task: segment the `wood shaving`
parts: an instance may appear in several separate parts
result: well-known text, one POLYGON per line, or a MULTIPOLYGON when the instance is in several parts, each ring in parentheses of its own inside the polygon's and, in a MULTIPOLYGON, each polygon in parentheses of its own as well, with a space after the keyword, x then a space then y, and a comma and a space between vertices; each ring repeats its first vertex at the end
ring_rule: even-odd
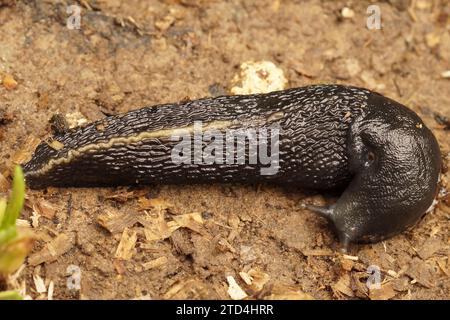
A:
POLYGON ((191 278, 186 280, 182 280, 175 282, 163 296, 162 298, 165 299, 186 300, 187 299, 214 299, 217 295, 209 289, 209 286, 204 283, 200 280, 196 278, 191 278))
POLYGON ((48 144, 52 149, 57 150, 57 151, 62 149, 64 148, 64 144, 56 140, 52 140, 48 142, 48 144))
POLYGON ((158 210, 164 210, 173 207, 173 205, 164 199, 158 198, 149 199, 142 197, 138 200, 141 210, 146 210, 152 208, 154 208, 158 210))
POLYGON ((213 238, 206 232, 206 231, 203 226, 204 222, 200 212, 194 212, 194 213, 186 214, 175 216, 173 218, 176 223, 181 227, 185 227, 194 231, 200 234, 206 238, 209 239, 213 238))
MULTIPOLYGON (((437 263, 439 267, 447 277, 450 277, 450 271, 448 267, 445 262, 445 258, 443 259, 439 259, 438 258, 437 263)), ((448 266, 448 263, 447 264, 448 266)))
POLYGON ((38 212, 34 211, 33 210, 32 215, 30 218, 31 220, 31 224, 33 228, 37 228, 39 226, 39 222, 40 214, 38 212))
POLYGON ((222 238, 217 242, 217 244, 218 248, 222 251, 229 251, 233 253, 236 253, 237 251, 226 239, 222 238))
POLYGON ((388 270, 387 273, 388 275, 394 278, 398 278, 399 276, 400 275, 396 272, 392 270, 388 270))
POLYGON ((128 212, 123 214, 109 211, 103 214, 102 214, 97 217, 97 222, 104 228, 108 230, 111 234, 122 232, 125 228, 130 227, 135 224, 138 220, 139 216, 133 212, 128 212))
POLYGON ((122 236, 120 242, 118 246, 115 254, 115 258, 125 260, 130 260, 134 254, 136 241, 137 241, 137 235, 136 231, 125 228, 122 234, 122 236))
POLYGON ((340 260, 341 264, 343 270, 347 271, 351 271, 353 268, 354 264, 354 260, 344 259, 344 258, 340 260))
POLYGON ((17 219, 16 221, 16 225, 17 227, 30 228, 32 227, 31 223, 27 220, 21 219, 17 219))
POLYGON ((43 293, 47 292, 47 288, 46 287, 43 279, 38 275, 33 275, 33 279, 35 286, 37 292, 39 293, 43 293))
POLYGON ((258 292, 262 290, 267 282, 270 280, 270 276, 266 273, 265 273, 258 269, 251 269, 247 272, 240 272, 239 274, 246 284, 249 285, 252 290, 258 292))
POLYGON ((157 217, 153 218, 149 216, 145 218, 140 218, 139 221, 145 227, 144 231, 147 241, 153 241, 162 240, 167 238, 171 236, 174 231, 182 227, 184 227, 194 231, 202 235, 208 240, 212 238, 206 231, 203 226, 203 219, 200 213, 196 212, 193 213, 175 216, 173 217, 173 221, 166 222, 164 218, 164 214, 160 211, 157 217))
POLYGON ((47 299, 49 300, 53 300, 54 290, 54 282, 52 281, 50 281, 48 288, 48 292, 47 299))
POLYGON ((34 202, 32 207, 33 211, 37 213, 40 216, 42 216, 48 219, 53 219, 56 213, 60 208, 54 205, 46 200, 42 199, 37 200, 39 201, 34 202))
POLYGON ((350 286, 351 280, 350 276, 347 274, 343 274, 339 279, 332 287, 333 291, 338 298, 342 298, 342 294, 348 297, 354 297, 354 295, 353 291, 350 286))
POLYGON ((315 300, 312 296, 293 286, 289 286, 280 284, 275 284, 271 291, 271 294, 264 298, 266 300, 315 300))
POLYGON ((172 233, 180 227, 178 224, 173 221, 167 223, 164 218, 164 214, 160 211, 155 219, 154 217, 148 216, 144 218, 139 218, 138 221, 145 227, 144 232, 147 241, 156 241, 165 239, 171 236, 172 233))
POLYGON ((369 298, 372 300, 388 300, 392 298, 397 294, 394 290, 391 283, 387 283, 387 284, 382 285, 380 289, 370 289, 369 292, 369 298))
POLYGON ((244 272, 239 272, 239 274, 244 282, 248 285, 251 285, 253 280, 253 279, 248 273, 244 272))
POLYGON ((248 297, 247 293, 239 286, 234 278, 235 277, 229 276, 226 277, 228 284, 228 289, 227 291, 232 300, 241 300, 246 298, 247 297, 248 297))
POLYGON ((33 254, 29 256, 28 262, 31 266, 35 266, 42 263, 47 262, 51 262, 56 261, 59 256, 67 252, 74 246, 75 242, 75 237, 73 233, 67 234, 61 233, 44 247, 42 250, 33 254))
POLYGON ((303 255, 308 256, 332 256, 336 254, 331 250, 327 249, 320 249, 312 250, 306 249, 302 251, 303 255))
POLYGON ((345 259, 351 260, 354 261, 358 261, 359 259, 359 257, 357 256, 353 256, 344 254, 343 257, 345 259))
POLYGON ((155 259, 143 264, 144 270, 149 270, 155 268, 157 268, 166 264, 167 264, 168 260, 167 257, 163 256, 156 259, 155 259))

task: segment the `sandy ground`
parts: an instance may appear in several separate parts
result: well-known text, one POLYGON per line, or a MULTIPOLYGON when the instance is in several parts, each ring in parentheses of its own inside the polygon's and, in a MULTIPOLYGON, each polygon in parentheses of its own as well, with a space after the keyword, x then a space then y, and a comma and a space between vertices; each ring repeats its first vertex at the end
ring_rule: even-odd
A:
MULTIPOLYGON (((93 120, 144 106, 227 93, 240 64, 245 61, 270 60, 282 69, 291 87, 317 83, 345 83, 374 89, 407 105, 419 114, 433 131, 440 143, 445 166, 449 165, 449 125, 444 118, 450 118, 450 80, 441 75, 450 68, 450 6, 448 1, 380 1, 382 30, 367 30, 366 24, 368 1, 211 1, 189 0, 145 1, 81 1, 81 30, 71 30, 66 27, 68 1, 4 1, 0 3, 0 74, 4 80, 0 90, 0 173, 8 178, 12 166, 29 158, 37 141, 50 135, 49 121, 54 114, 64 114, 72 123, 82 119, 93 120), (349 7, 355 15, 346 13, 342 16, 343 7, 349 7)), ((430 213, 413 229, 382 243, 353 247, 351 254, 358 257, 357 261, 341 256, 335 237, 322 219, 300 207, 305 202, 322 203, 331 199, 326 195, 264 185, 154 186, 112 189, 50 189, 43 191, 30 191, 22 219, 32 222, 37 239, 32 254, 15 281, 34 299, 47 299, 49 294, 38 284, 41 278, 55 299, 211 298, 229 299, 227 276, 232 276, 250 298, 381 299, 450 299, 450 241, 449 234, 450 200, 446 192, 450 188, 449 173, 444 173, 441 198, 436 210, 430 213), (381 269, 382 289, 368 290, 366 283, 371 264, 381 269), (246 284, 243 277, 253 276, 252 285, 246 284)))

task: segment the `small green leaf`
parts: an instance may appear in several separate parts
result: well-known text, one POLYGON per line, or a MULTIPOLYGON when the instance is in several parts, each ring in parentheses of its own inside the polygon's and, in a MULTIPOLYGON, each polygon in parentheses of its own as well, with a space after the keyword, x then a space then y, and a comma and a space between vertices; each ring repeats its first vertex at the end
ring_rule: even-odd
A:
POLYGON ((5 292, 0 292, 0 300, 23 300, 23 298, 18 292, 14 291, 3 291, 5 292))
POLYGON ((24 203, 25 191, 25 183, 23 174, 22 170, 20 166, 16 166, 13 179, 12 193, 10 198, 7 204, 6 208, 0 229, 6 228, 6 227, 14 225, 22 209, 24 203))

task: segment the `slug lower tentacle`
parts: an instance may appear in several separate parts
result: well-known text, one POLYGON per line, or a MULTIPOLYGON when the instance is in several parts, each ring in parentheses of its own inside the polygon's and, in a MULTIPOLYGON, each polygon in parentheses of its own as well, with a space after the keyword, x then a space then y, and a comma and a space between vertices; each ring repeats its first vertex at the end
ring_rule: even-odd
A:
POLYGON ((397 102, 365 89, 335 85, 317 85, 264 94, 241 96, 225 96, 144 108, 115 116, 111 116, 83 127, 57 134, 52 138, 58 142, 58 149, 46 142, 40 144, 29 162, 24 165, 27 184, 34 189, 52 186, 70 187, 109 186, 134 184, 163 183, 251 182, 266 181, 281 183, 294 183, 304 188, 317 189, 330 189, 347 186, 345 191, 334 205, 326 208, 309 207, 332 222, 342 242, 375 242, 394 235, 415 224, 431 205, 436 194, 441 162, 439 146, 434 136, 415 113, 397 102))

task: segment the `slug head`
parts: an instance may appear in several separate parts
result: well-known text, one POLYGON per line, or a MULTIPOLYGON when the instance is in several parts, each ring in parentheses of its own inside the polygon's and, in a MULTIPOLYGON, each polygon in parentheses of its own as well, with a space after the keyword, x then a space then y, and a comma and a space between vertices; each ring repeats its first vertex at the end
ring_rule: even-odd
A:
POLYGON ((354 121, 349 131, 348 144, 349 167, 353 177, 351 182, 337 202, 332 206, 325 208, 309 207, 314 211, 318 212, 330 220, 333 224, 344 247, 350 242, 376 242, 395 235, 414 225, 427 210, 432 203, 437 191, 441 162, 439 146, 433 134, 413 111, 398 103, 373 92, 369 98, 366 112, 354 121))

